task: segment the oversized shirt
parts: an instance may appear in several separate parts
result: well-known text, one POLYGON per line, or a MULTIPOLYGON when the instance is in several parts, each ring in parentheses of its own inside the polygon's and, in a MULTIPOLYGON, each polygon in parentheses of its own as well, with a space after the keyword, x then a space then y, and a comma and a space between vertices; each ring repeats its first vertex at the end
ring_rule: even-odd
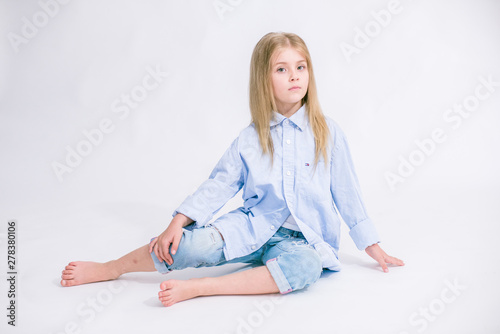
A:
POLYGON ((223 252, 227 260, 245 256, 257 250, 267 242, 288 217, 292 215, 308 243, 313 246, 321 258, 323 267, 332 270, 340 270, 340 263, 338 259, 341 220, 339 214, 350 229, 350 235, 358 249, 363 249, 380 241, 375 228, 365 209, 359 184, 345 135, 336 122, 325 116, 330 133, 327 162, 321 155, 317 167, 314 171, 315 149, 314 135, 308 120, 305 104, 289 119, 274 111, 270 129, 274 147, 274 159, 272 168, 269 154, 263 154, 255 127, 253 123, 241 131, 220 159, 207 180, 191 195, 186 198, 173 214, 181 213, 196 221, 189 227, 196 228, 209 224, 213 216, 232 198, 242 189, 243 206, 221 216, 212 223, 222 235, 225 241, 223 252))

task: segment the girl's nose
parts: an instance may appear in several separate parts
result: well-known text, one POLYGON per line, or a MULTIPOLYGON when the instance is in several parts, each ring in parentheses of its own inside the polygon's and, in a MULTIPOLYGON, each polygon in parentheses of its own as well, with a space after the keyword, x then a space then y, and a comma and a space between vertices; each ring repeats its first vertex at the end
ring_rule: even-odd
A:
POLYGON ((297 81, 299 79, 298 75, 296 71, 292 71, 290 77, 290 81, 297 81))

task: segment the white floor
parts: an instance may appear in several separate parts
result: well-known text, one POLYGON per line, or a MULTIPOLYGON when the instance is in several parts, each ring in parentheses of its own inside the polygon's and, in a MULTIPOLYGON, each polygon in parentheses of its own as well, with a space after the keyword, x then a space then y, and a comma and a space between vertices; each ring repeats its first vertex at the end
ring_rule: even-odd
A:
MULTIPOLYGON (((9 333, 161 333, 389 333, 500 333, 500 297, 497 242, 499 233, 499 190, 446 189, 381 199, 372 215, 384 240, 383 247, 387 252, 405 260, 406 267, 393 268, 385 275, 364 252, 357 251, 345 230, 340 255, 345 268, 339 273, 326 272, 317 283, 303 291, 281 296, 222 296, 198 298, 164 308, 156 298, 160 283, 167 277, 156 273, 127 274, 114 283, 106 282, 64 289, 59 284, 60 273, 67 262, 74 260, 105 260, 117 257, 147 242, 151 236, 163 230, 164 220, 170 213, 161 208, 135 203, 96 203, 79 207, 66 207, 46 212, 29 212, 17 217, 19 238, 18 326, 14 329, 2 322, 1 328, 7 328, 9 333)), ((216 268, 190 269, 170 274, 171 278, 183 279, 208 275, 220 275, 240 269, 246 265, 228 265, 216 268)), ((5 240, 5 228, 2 228, 2 246, 5 240)), ((7 290, 2 279, 2 292, 7 290)))

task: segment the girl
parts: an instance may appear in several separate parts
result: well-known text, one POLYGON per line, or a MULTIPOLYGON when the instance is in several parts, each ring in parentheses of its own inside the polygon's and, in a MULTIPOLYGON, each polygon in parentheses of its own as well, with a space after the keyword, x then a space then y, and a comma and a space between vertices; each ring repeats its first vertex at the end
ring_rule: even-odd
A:
POLYGON ((292 33, 269 33, 258 42, 252 54, 250 77, 250 106, 252 121, 232 143, 214 168, 209 178, 174 211, 172 220, 166 230, 148 244, 116 260, 105 263, 85 262, 71 262, 62 273, 61 285, 67 287, 86 283, 116 279, 125 272, 156 271, 164 273, 189 267, 212 266, 238 262, 258 264, 255 268, 219 277, 210 277, 185 280, 165 280, 160 286, 159 298, 163 305, 170 306, 180 301, 204 295, 286 293, 304 288, 318 280, 324 268, 336 271, 340 270, 338 252, 340 233, 340 214, 350 229, 350 235, 359 249, 363 249, 387 271, 387 264, 403 265, 403 261, 387 255, 378 245, 379 238, 372 222, 366 212, 345 135, 336 123, 322 113, 318 100, 311 60, 307 47, 301 38, 292 33), (210 219, 242 188, 244 205, 220 217, 211 224, 210 219))

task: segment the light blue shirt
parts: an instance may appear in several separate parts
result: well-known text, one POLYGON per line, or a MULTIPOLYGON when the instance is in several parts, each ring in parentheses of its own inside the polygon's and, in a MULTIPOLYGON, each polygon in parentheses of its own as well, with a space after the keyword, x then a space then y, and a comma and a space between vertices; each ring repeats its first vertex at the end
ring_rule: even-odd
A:
POLYGON ((195 228, 209 224, 213 216, 232 198, 242 189, 243 206, 220 217, 212 223, 220 232, 225 240, 224 253, 227 260, 248 255, 263 246, 291 214, 309 244, 314 247, 322 259, 323 267, 332 270, 341 270, 338 255, 340 236, 340 214, 350 230, 350 236, 360 250, 380 241, 371 219, 367 215, 360 188, 345 135, 336 122, 326 116, 326 120, 331 134, 326 167, 322 156, 314 172, 315 147, 313 134, 304 105, 289 119, 276 112, 270 124, 270 129, 274 145, 274 164, 271 170, 269 155, 263 155, 255 128, 253 123, 243 130, 226 151, 215 167, 207 180, 174 211, 173 216, 180 212, 196 222, 189 227, 195 228))

